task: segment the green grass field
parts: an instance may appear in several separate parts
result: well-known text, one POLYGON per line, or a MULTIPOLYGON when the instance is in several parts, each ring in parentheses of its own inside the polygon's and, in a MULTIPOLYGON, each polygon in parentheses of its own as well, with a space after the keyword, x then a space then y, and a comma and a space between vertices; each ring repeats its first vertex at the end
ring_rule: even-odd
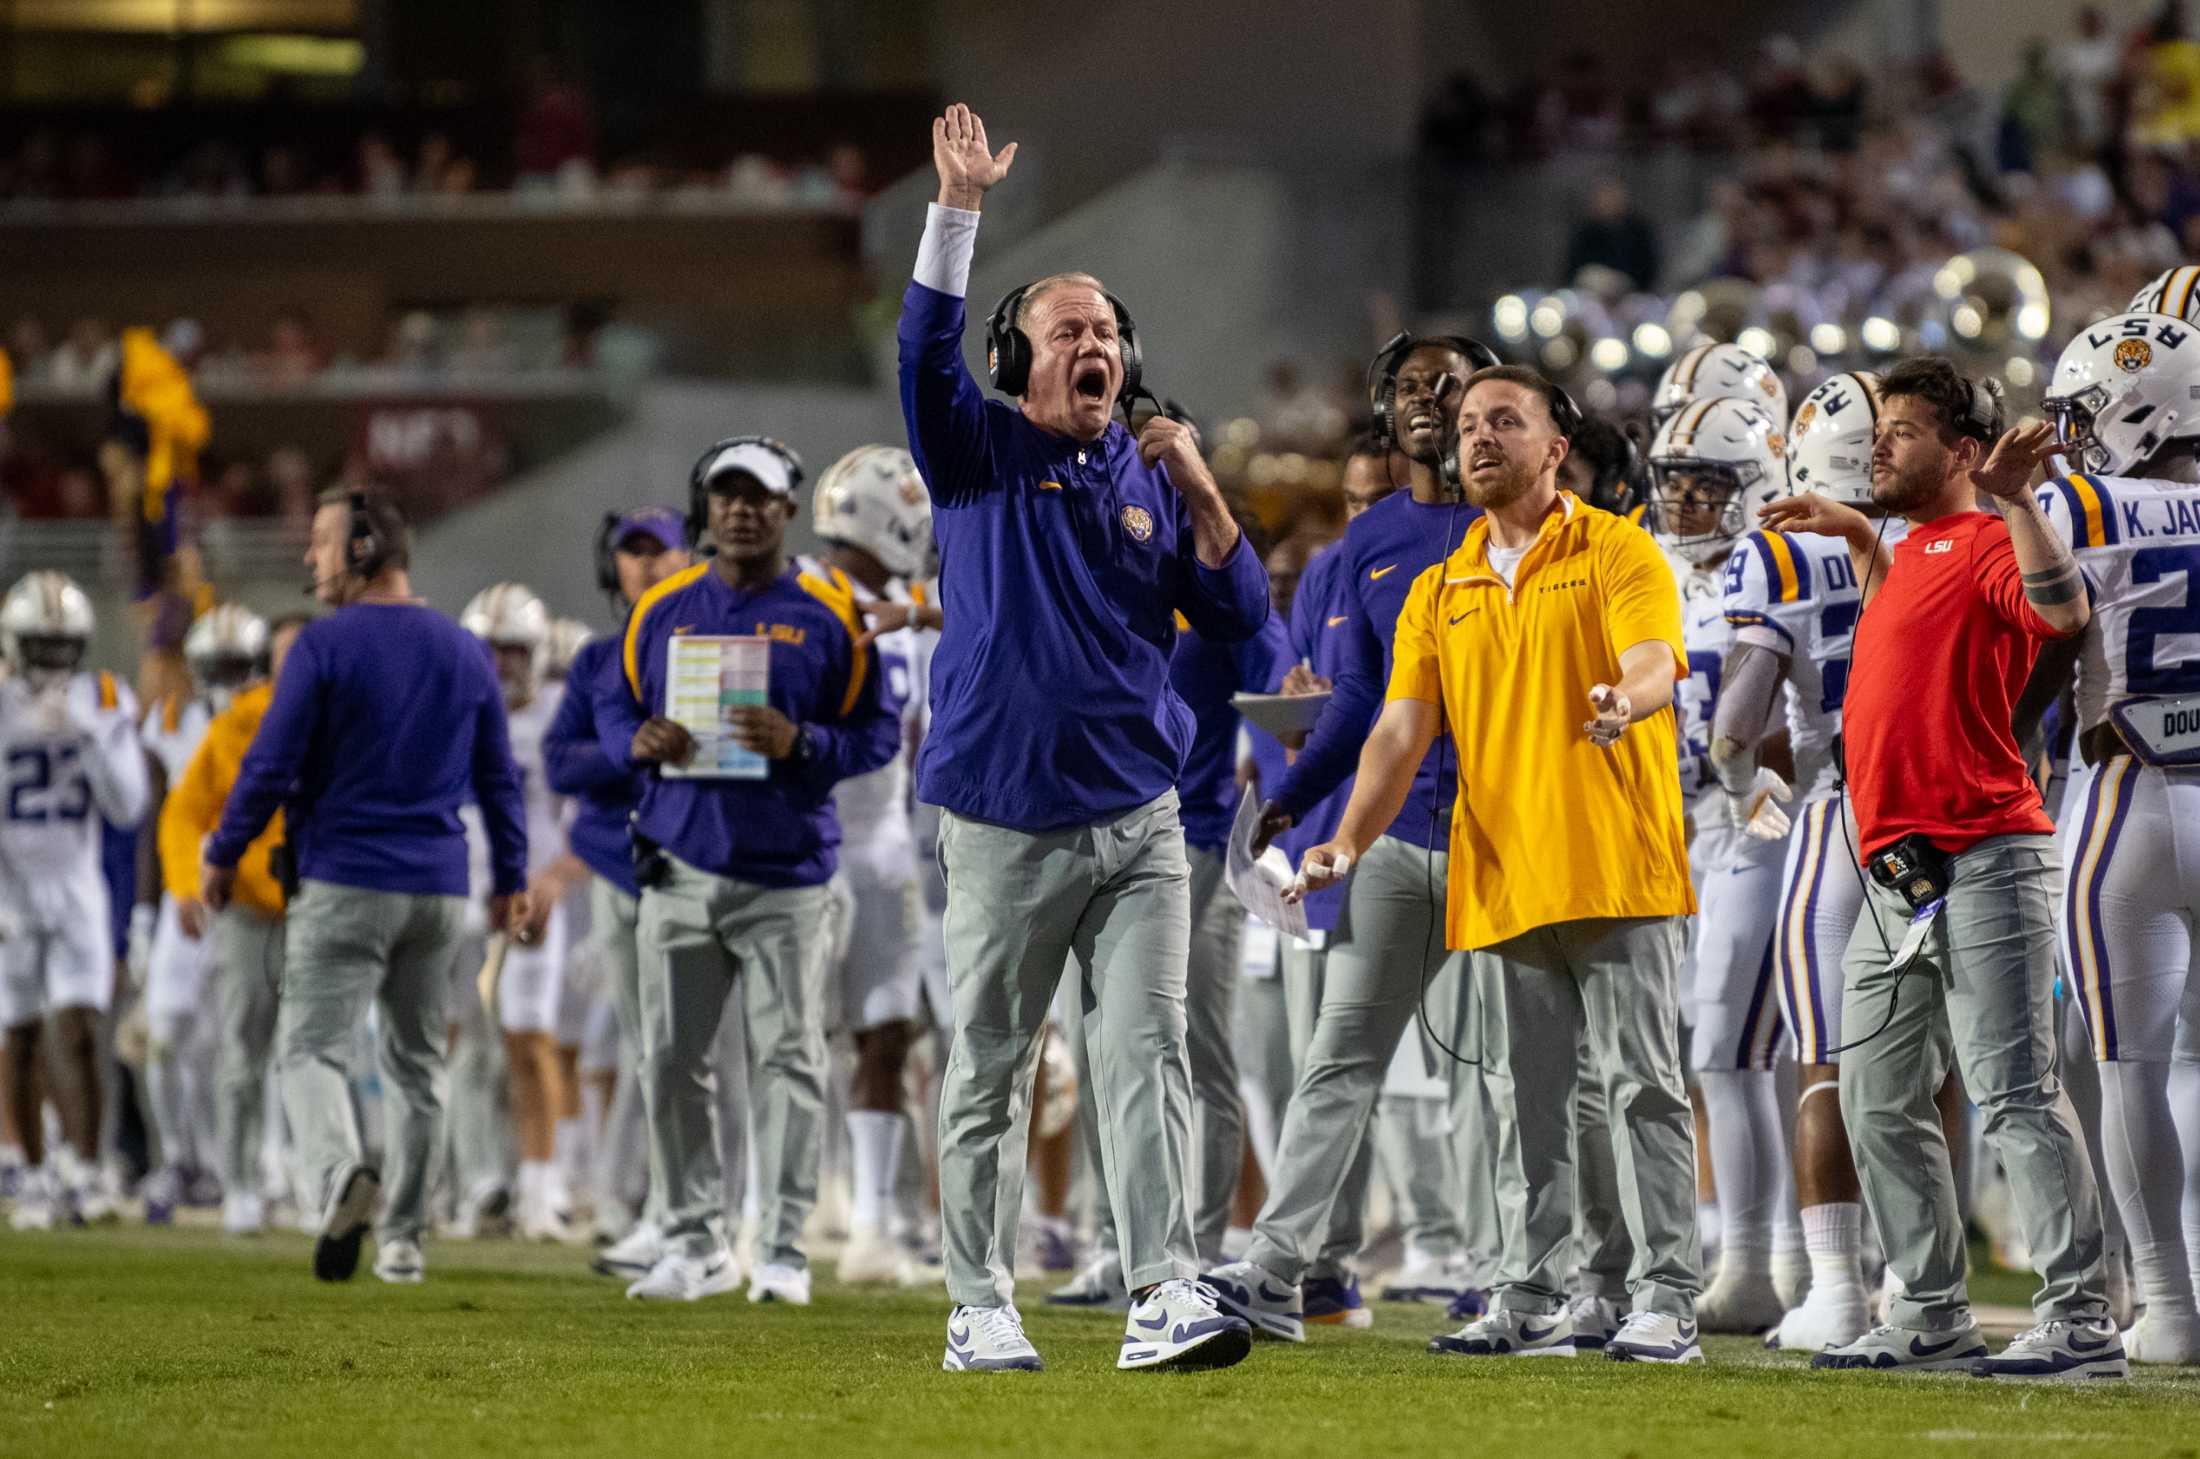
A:
MULTIPOLYGON (((1741 1339, 1717 1340, 1703 1369, 1646 1369, 1596 1360, 1476 1363, 1427 1357, 1421 1346, 1444 1323, 1436 1308, 1381 1306, 1372 1332, 1321 1331, 1303 1348, 1262 1343, 1239 1369, 1204 1375, 1122 1375, 1112 1367, 1121 1318, 1048 1313, 1030 1292, 1029 1330, 1050 1367, 1045 1375, 943 1375, 944 1295, 856 1292, 822 1282, 812 1309, 753 1308, 738 1294, 678 1308, 628 1302, 575 1251, 500 1244, 430 1246, 430 1282, 415 1288, 313 1282, 302 1237, 226 1242, 207 1230, 119 1228, 30 1236, 0 1233, 0 1456, 463 1455, 467 1454, 964 1455, 1343 1456, 1768 1454, 1783 1456, 2092 1453, 2144 1456, 2200 1455, 2200 1370, 2145 1371, 2134 1382, 2082 1389, 1997 1387, 1965 1378, 1817 1374, 1741 1339)), ((1982 1278, 1979 1300, 2022 1301, 2023 1281, 1982 1278)))

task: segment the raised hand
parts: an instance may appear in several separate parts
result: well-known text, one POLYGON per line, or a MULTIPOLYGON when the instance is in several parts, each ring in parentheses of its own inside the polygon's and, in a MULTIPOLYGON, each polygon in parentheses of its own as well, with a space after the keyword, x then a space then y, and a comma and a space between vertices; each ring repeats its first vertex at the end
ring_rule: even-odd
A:
POLYGON ((1588 698, 1594 718, 1583 725, 1584 731, 1594 744, 1608 749, 1616 743, 1632 722, 1632 706, 1629 697, 1615 685, 1597 684, 1589 692, 1588 698))
POLYGON ((2054 428, 2046 422, 2036 422, 2004 434, 1984 461, 1970 473, 1975 489, 2002 501, 2013 501, 2027 493, 2040 466, 2060 448, 2054 428))
POLYGON ((1018 144, 1010 143, 997 154, 991 152, 982 120, 964 104, 953 103, 932 123, 933 155, 941 185, 938 201, 942 206, 974 211, 980 208, 983 193, 1005 177, 1013 163, 1018 144))

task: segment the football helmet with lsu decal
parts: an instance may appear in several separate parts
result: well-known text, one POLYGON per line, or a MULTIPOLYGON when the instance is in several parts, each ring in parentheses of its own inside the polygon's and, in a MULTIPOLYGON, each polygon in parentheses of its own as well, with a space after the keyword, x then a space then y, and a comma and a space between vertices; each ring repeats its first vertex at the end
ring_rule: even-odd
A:
POLYGON ((2152 312, 2180 317, 2200 324, 2200 265, 2184 264, 2164 271, 2135 293, 2126 310, 2130 313, 2152 312))
POLYGON ((2200 439, 2200 328, 2175 315, 2136 312, 2108 317, 2081 330, 2065 348, 2049 381, 2042 407, 2054 422, 2059 441, 2083 470, 2099 474, 2133 475, 2171 441, 2200 439))
POLYGON ((910 453, 896 446, 871 445, 855 448, 833 464, 820 481, 814 500, 814 528, 820 538, 868 551, 889 573, 906 580, 923 576, 932 546, 932 514, 929 493, 910 453))
POLYGON ((1875 428, 1879 415, 1879 376, 1869 371, 1836 373, 1815 387, 1798 407, 1790 426, 1786 443, 1788 488, 1794 495, 1814 491, 1839 502, 1868 511, 1876 511, 1871 502, 1871 460, 1875 428))
POLYGON ((1695 346, 1678 356, 1661 377, 1650 406, 1653 423, 1661 425, 1690 402, 1714 397, 1736 397, 1756 402, 1783 426, 1788 418, 1787 393, 1777 373, 1766 359, 1733 343, 1714 343, 1695 346))
POLYGON ((1720 397, 1696 401, 1662 424, 1649 452, 1651 499, 1648 524, 1661 545, 1677 556, 1699 563, 1721 559, 1754 524, 1756 508, 1787 491, 1783 424, 1752 399, 1720 397))

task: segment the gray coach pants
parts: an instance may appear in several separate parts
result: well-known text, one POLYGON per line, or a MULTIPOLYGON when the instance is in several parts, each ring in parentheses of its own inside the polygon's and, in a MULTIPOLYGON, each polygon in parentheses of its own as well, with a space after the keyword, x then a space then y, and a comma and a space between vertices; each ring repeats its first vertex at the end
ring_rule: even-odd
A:
MULTIPOLYGON (((1370 1155, 1366 1138, 1379 1090, 1403 1033, 1416 1019, 1428 959, 1447 960, 1440 926, 1449 858, 1388 835, 1378 838, 1352 872, 1345 908, 1324 955, 1318 1010, 1279 1140, 1277 1170, 1246 1258, 1293 1284, 1317 1270, 1317 1258, 1340 1264, 1360 1242, 1370 1155)), ((1455 1010, 1439 1010, 1430 1020, 1439 1029, 1458 1024, 1455 1010)), ((1461 984, 1437 980, 1457 997, 1461 984)))
POLYGON ((708 874, 667 854, 668 875, 660 884, 643 888, 639 913, 639 1013, 650 1135, 663 1176, 666 1243, 692 1256, 705 1256, 726 1239, 716 1050, 730 991, 741 992, 749 1036, 748 1059, 755 1095, 753 1134, 761 1201, 756 1253, 759 1263, 807 1267, 802 1230, 816 1199, 824 1119, 827 1060, 823 1014, 828 893, 824 885, 775 889, 708 874))
POLYGON ((949 893, 944 926, 955 1034, 943 1080, 940 1115, 942 1226, 950 1296, 961 1305, 998 1306, 1010 1302, 1026 1154, 1022 1136, 1039 1040, 1054 991, 1074 958, 1108 1198, 1130 1290, 1197 1273, 1197 1256, 1184 1205, 1190 1181, 1190 1076, 1186 1055, 1186 987, 1190 937, 1190 877, 1174 789, 1113 821, 1060 831, 1031 833, 946 813, 938 847, 949 893))
POLYGON ((261 1189, 260 1155, 268 1068, 273 1053, 280 985, 284 977, 283 923, 234 902, 216 916, 215 931, 220 1036, 216 1075, 216 1114, 220 1175, 225 1194, 255 1194, 261 1189))
POLYGON ((1499 1116, 1496 1170, 1503 1246, 1495 1285, 1497 1307, 1538 1316, 1562 1310, 1574 1241, 1576 1081, 1593 1080, 1604 1089, 1620 1203, 1635 1254, 1628 1274, 1634 1309, 1690 1319, 1702 1287, 1695 1215, 1695 1142, 1679 1042, 1679 974, 1683 918, 1585 918, 1536 928, 1472 953, 1472 971, 1481 986, 1487 1089, 1499 1116))
MULTIPOLYGON (((656 1141, 646 1136, 649 1125, 649 1085, 643 1074, 641 1055, 641 978, 638 945, 639 899, 599 876, 591 882, 591 935, 598 939, 606 955, 611 995, 618 1025, 620 1067, 606 1129, 613 1133, 628 1128, 627 1100, 639 1101, 644 1138, 640 1141, 647 1165, 646 1192, 639 1219, 653 1222, 661 1217, 666 1187, 656 1141)), ((620 1153, 606 1150, 607 1159, 599 1161, 600 1174, 612 1174, 620 1153)))
MULTIPOLYGON (((1222 1245, 1243 1160, 1246 1125, 1234 1039, 1236 994, 1245 912, 1226 884, 1221 855, 1189 847, 1191 930, 1186 997, 1186 1052, 1190 1070, 1193 1140, 1189 1201, 1196 1253, 1203 1269, 1223 1264, 1222 1245)), ((1100 1188, 1106 1189, 1097 1101, 1079 1098, 1080 1129, 1100 1188)), ((1075 1050, 1080 1089, 1092 1088, 1082 1000, 1071 1000, 1069 1035, 1075 1050)), ((1096 1246, 1104 1251, 1116 1249, 1113 1214, 1105 1201, 1096 1203, 1096 1246)))
POLYGON ((2103 1227, 2099 1197, 2069 1101, 2056 1072, 2057 1037, 2053 991, 2057 962, 2054 922, 2061 873, 2052 840, 2043 834, 1991 837, 1955 856, 1948 902, 1913 966, 1898 979, 1889 953, 1909 927, 1911 913, 1900 895, 1867 880, 1867 912, 1859 918, 1844 958, 1843 1025, 1847 1038, 1865 1040, 1840 1058, 1840 1096, 1866 1203, 1904 1292, 1889 1305, 1889 1322, 1929 1330, 1953 1329, 1969 1320, 1964 1240, 1950 1160, 1933 1099, 1953 1060, 2003 1167, 2042 1287, 2033 1300, 2038 1319, 2098 1317, 2106 1313, 2103 1227))
MULTIPOLYGON (((1362 1135, 1351 1154, 1325 1223, 1305 1241, 1314 1251, 1302 1277, 1344 1279, 1365 1239, 1365 1222, 1376 1153, 1372 1133, 1362 1135)), ((1306 1070, 1327 981, 1329 943, 1319 948, 1304 946, 1286 939, 1280 953, 1292 1074, 1292 1095, 1282 1103, 1286 1118, 1306 1070)), ((1269 1181, 1270 1193, 1284 1180, 1286 1168, 1281 1161, 1283 1121, 1278 1121, 1277 1154, 1269 1181)))
POLYGON ((307 1209, 326 1209, 344 1172, 363 1160, 363 1142, 350 1084, 351 1053, 370 999, 378 1004, 387 1132, 378 1241, 417 1240, 423 1228, 428 1168, 437 1148, 441 1108, 446 993, 459 940, 464 898, 382 892, 307 879, 287 911, 286 964, 276 1036, 284 1111, 294 1143, 294 1159, 307 1209))

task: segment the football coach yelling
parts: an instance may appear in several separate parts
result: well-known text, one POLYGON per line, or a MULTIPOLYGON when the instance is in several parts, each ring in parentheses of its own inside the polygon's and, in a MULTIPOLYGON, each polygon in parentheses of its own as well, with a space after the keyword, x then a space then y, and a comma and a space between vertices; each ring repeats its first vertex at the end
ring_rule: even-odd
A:
POLYGON ((1244 641, 1268 614, 1266 572, 1240 533, 1186 426, 1158 416, 1136 438, 1112 416, 1138 386, 1137 335, 1122 304, 1089 274, 1054 274, 1011 292, 987 320, 990 374, 1007 401, 987 401, 962 362, 966 286, 984 192, 1007 176, 1016 146, 991 152, 981 119, 958 103, 932 124, 939 183, 899 322, 900 387, 910 446, 933 497, 945 627, 934 659, 931 727, 918 761, 918 797, 944 809, 938 845, 948 891, 945 926, 954 1038, 942 1089, 940 1183, 951 1312, 943 1367, 950 1371, 1040 1368, 1011 1299, 1027 1108, 1038 1037, 1065 966, 1074 964, 1100 1121, 1102 1164, 1133 1301, 1118 1367, 1227 1367, 1249 1351, 1248 1324, 1219 1310, 1199 1272, 1186 1207, 1190 1124, 1185 1005, 1189 948, 1189 871, 1175 788, 1192 733, 1191 712, 1167 685, 1177 612, 1209 641, 1244 641))

